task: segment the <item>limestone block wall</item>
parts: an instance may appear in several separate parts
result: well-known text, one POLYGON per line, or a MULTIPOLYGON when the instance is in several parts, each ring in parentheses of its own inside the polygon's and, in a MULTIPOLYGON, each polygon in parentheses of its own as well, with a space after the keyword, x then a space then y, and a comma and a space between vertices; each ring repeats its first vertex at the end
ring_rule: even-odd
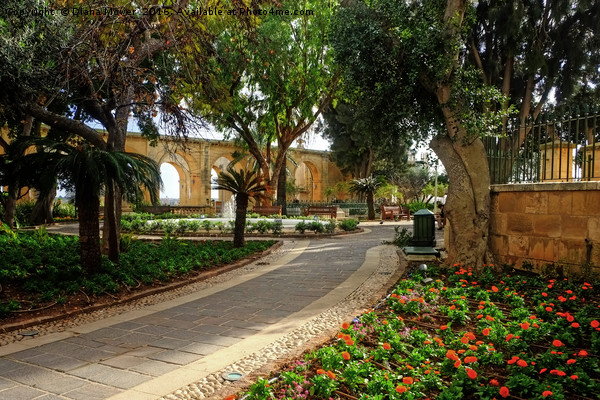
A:
POLYGON ((595 266, 594 271, 600 273, 600 182, 571 182, 567 183, 550 183, 493 185, 491 189, 492 210, 490 231, 491 247, 498 262, 519 265, 524 261, 529 261, 539 268, 549 263, 561 264, 573 271, 578 270, 580 265, 589 261, 595 266))

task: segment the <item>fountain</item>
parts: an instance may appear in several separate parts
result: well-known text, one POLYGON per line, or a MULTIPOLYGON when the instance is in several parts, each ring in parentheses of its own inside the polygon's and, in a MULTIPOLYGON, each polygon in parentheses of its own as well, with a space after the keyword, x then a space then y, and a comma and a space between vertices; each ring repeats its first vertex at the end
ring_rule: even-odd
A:
POLYGON ((235 217, 235 195, 233 195, 228 201, 223 203, 222 213, 221 217, 227 219, 234 219, 235 217))

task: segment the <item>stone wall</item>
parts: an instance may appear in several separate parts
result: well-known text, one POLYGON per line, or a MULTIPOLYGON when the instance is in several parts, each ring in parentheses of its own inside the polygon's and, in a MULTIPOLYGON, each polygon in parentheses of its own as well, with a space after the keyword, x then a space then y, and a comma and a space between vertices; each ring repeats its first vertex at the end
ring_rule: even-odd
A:
POLYGON ((491 189, 492 208, 490 233, 491 247, 498 262, 519 265, 524 261, 529 261, 539 268, 549 263, 560 264, 575 272, 583 264, 589 261, 595 266, 594 271, 600 273, 600 182, 569 182, 567 183, 550 183, 493 185, 491 189))

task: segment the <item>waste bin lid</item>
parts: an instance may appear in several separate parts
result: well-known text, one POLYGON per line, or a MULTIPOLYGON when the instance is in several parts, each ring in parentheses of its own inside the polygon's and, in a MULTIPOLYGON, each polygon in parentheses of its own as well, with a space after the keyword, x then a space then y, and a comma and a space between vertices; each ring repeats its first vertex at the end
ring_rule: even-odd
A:
POLYGON ((414 216, 423 215, 434 215, 432 214, 434 213, 427 209, 422 209, 413 214, 414 216))

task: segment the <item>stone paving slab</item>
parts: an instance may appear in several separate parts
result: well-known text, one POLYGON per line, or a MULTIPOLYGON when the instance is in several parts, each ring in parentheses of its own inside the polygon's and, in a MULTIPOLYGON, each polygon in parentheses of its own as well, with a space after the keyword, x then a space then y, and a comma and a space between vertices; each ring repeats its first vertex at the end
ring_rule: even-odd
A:
POLYGON ((374 235, 314 240, 296 242, 279 256, 280 260, 205 290, 128 314, 85 325, 56 336, 56 341, 46 338, 34 339, 14 347, 19 353, 5 349, 0 358, 0 399, 38 399, 42 396, 60 396, 65 399, 96 398, 153 398, 194 381, 199 376, 218 367, 226 361, 246 356, 247 349, 280 336, 291 327, 296 316, 310 316, 336 298, 335 293, 347 293, 358 281, 348 284, 347 280, 362 268, 367 250, 380 244, 382 237, 393 231, 389 228, 374 235))

